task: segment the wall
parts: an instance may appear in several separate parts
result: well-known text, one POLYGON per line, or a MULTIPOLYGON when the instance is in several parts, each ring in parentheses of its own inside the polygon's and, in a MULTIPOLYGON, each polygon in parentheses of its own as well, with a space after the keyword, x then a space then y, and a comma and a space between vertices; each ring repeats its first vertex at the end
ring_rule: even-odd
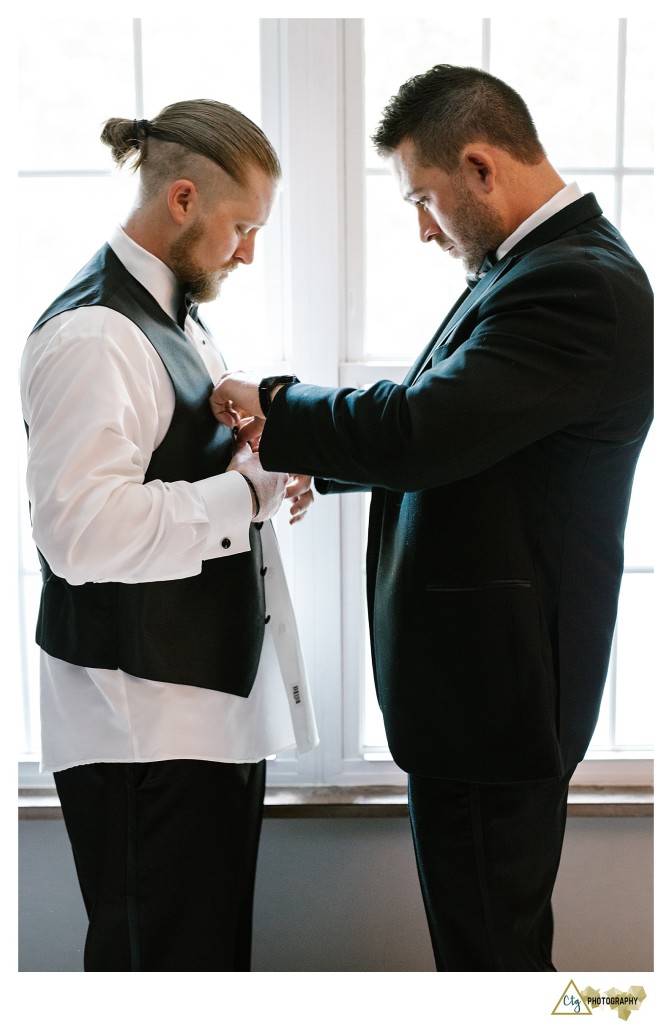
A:
MULTIPOLYGON (((433 972, 433 964, 417 880, 408 823, 405 819, 270 819, 264 823, 258 875, 253 970, 264 972, 326 971, 333 972, 433 972)), ((559 971, 649 972, 653 970, 653 823, 651 818, 570 818, 555 899, 556 934, 555 961, 559 971)), ((20 923, 20 972, 80 972, 85 919, 65 831, 61 820, 20 822, 20 923)))

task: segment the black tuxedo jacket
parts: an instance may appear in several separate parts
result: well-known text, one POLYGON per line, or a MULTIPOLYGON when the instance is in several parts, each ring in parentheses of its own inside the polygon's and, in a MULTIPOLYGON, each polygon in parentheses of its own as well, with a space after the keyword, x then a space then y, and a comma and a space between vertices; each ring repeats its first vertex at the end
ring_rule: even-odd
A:
POLYGON ((303 473, 333 481, 324 490, 372 486, 367 566, 371 643, 376 683, 392 755, 402 769, 424 775, 484 782, 511 782, 560 776, 581 760, 594 730, 608 664, 623 563, 623 537, 634 471, 652 416, 652 295, 648 280, 620 234, 604 218, 594 196, 588 194, 531 232, 455 306, 402 385, 383 380, 365 391, 291 385, 275 398, 260 444, 265 468, 303 473))

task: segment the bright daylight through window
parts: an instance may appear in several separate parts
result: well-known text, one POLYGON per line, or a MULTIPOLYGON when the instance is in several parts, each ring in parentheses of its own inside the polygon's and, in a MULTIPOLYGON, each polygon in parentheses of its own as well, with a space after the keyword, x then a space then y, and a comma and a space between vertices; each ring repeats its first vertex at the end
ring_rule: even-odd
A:
MULTIPOLYGON (((231 368, 259 366, 270 373, 288 370, 317 383, 367 385, 383 377, 399 380, 463 289, 463 268, 433 247, 418 244, 416 220, 368 140, 387 101, 405 79, 439 62, 483 66, 512 85, 527 99, 549 157, 565 180, 595 193, 607 217, 621 229, 653 282, 653 25, 644 19, 603 18, 597 20, 538 16, 521 36, 516 22, 505 18, 329 20, 238 20, 234 31, 201 35, 192 49, 159 21, 119 18, 56 18, 22 23, 20 28, 19 203, 23 216, 18 258, 29 267, 39 251, 39 273, 22 279, 18 304, 24 316, 5 378, 14 383, 23 342, 35 318, 108 235, 127 206, 132 180, 112 173, 108 151, 98 142, 99 126, 107 117, 148 117, 175 100, 206 96, 230 102, 261 123, 279 152, 285 175, 283 193, 260 243, 255 266, 235 275, 204 314, 231 368), (93 66, 97 71, 95 91, 81 88, 93 66), (309 260, 311 279, 298 271, 309 260)), ((366 533, 366 497, 320 498, 299 531, 278 524, 320 722, 321 747, 301 763, 294 756, 280 757, 270 770, 271 782, 399 781, 402 775, 390 761, 371 679, 365 626, 363 568, 366 533)), ((655 535, 650 522, 655 437, 652 433, 639 464, 626 539, 626 567, 610 674, 592 750, 607 756, 651 756, 655 674, 650 632, 655 535)), ((34 628, 39 597, 39 577, 24 495, 25 436, 18 422, 20 537, 19 593, 23 712, 19 758, 39 760, 39 706, 34 628)))

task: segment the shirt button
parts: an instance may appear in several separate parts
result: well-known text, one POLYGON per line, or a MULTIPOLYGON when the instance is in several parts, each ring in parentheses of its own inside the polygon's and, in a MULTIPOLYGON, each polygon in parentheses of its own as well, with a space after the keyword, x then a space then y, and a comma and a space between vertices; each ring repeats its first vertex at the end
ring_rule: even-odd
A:
POLYGON ((271 619, 271 615, 270 614, 266 616, 264 621, 266 625, 267 624, 269 623, 271 619))
POLYGON ((222 539, 221 544, 222 548, 226 549, 230 548, 231 544, 231 540, 226 537, 222 539))
POLYGON ((267 567, 265 566, 263 567, 262 567, 260 571, 260 575, 263 577, 266 575, 267 571, 267 567))

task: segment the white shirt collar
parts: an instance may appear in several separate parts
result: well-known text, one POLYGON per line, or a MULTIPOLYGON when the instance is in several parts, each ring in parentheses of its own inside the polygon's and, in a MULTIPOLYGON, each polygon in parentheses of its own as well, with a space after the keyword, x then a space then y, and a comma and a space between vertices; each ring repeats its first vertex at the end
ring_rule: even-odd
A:
POLYGON ((560 211, 580 198, 583 194, 576 182, 568 184, 518 226, 514 232, 496 249, 496 257, 498 261, 509 252, 517 243, 534 229, 560 211))
POLYGON ((154 255, 140 246, 127 235, 121 226, 117 226, 108 240, 109 245, 126 268, 152 295, 171 319, 176 320, 181 297, 178 282, 170 268, 154 255))

